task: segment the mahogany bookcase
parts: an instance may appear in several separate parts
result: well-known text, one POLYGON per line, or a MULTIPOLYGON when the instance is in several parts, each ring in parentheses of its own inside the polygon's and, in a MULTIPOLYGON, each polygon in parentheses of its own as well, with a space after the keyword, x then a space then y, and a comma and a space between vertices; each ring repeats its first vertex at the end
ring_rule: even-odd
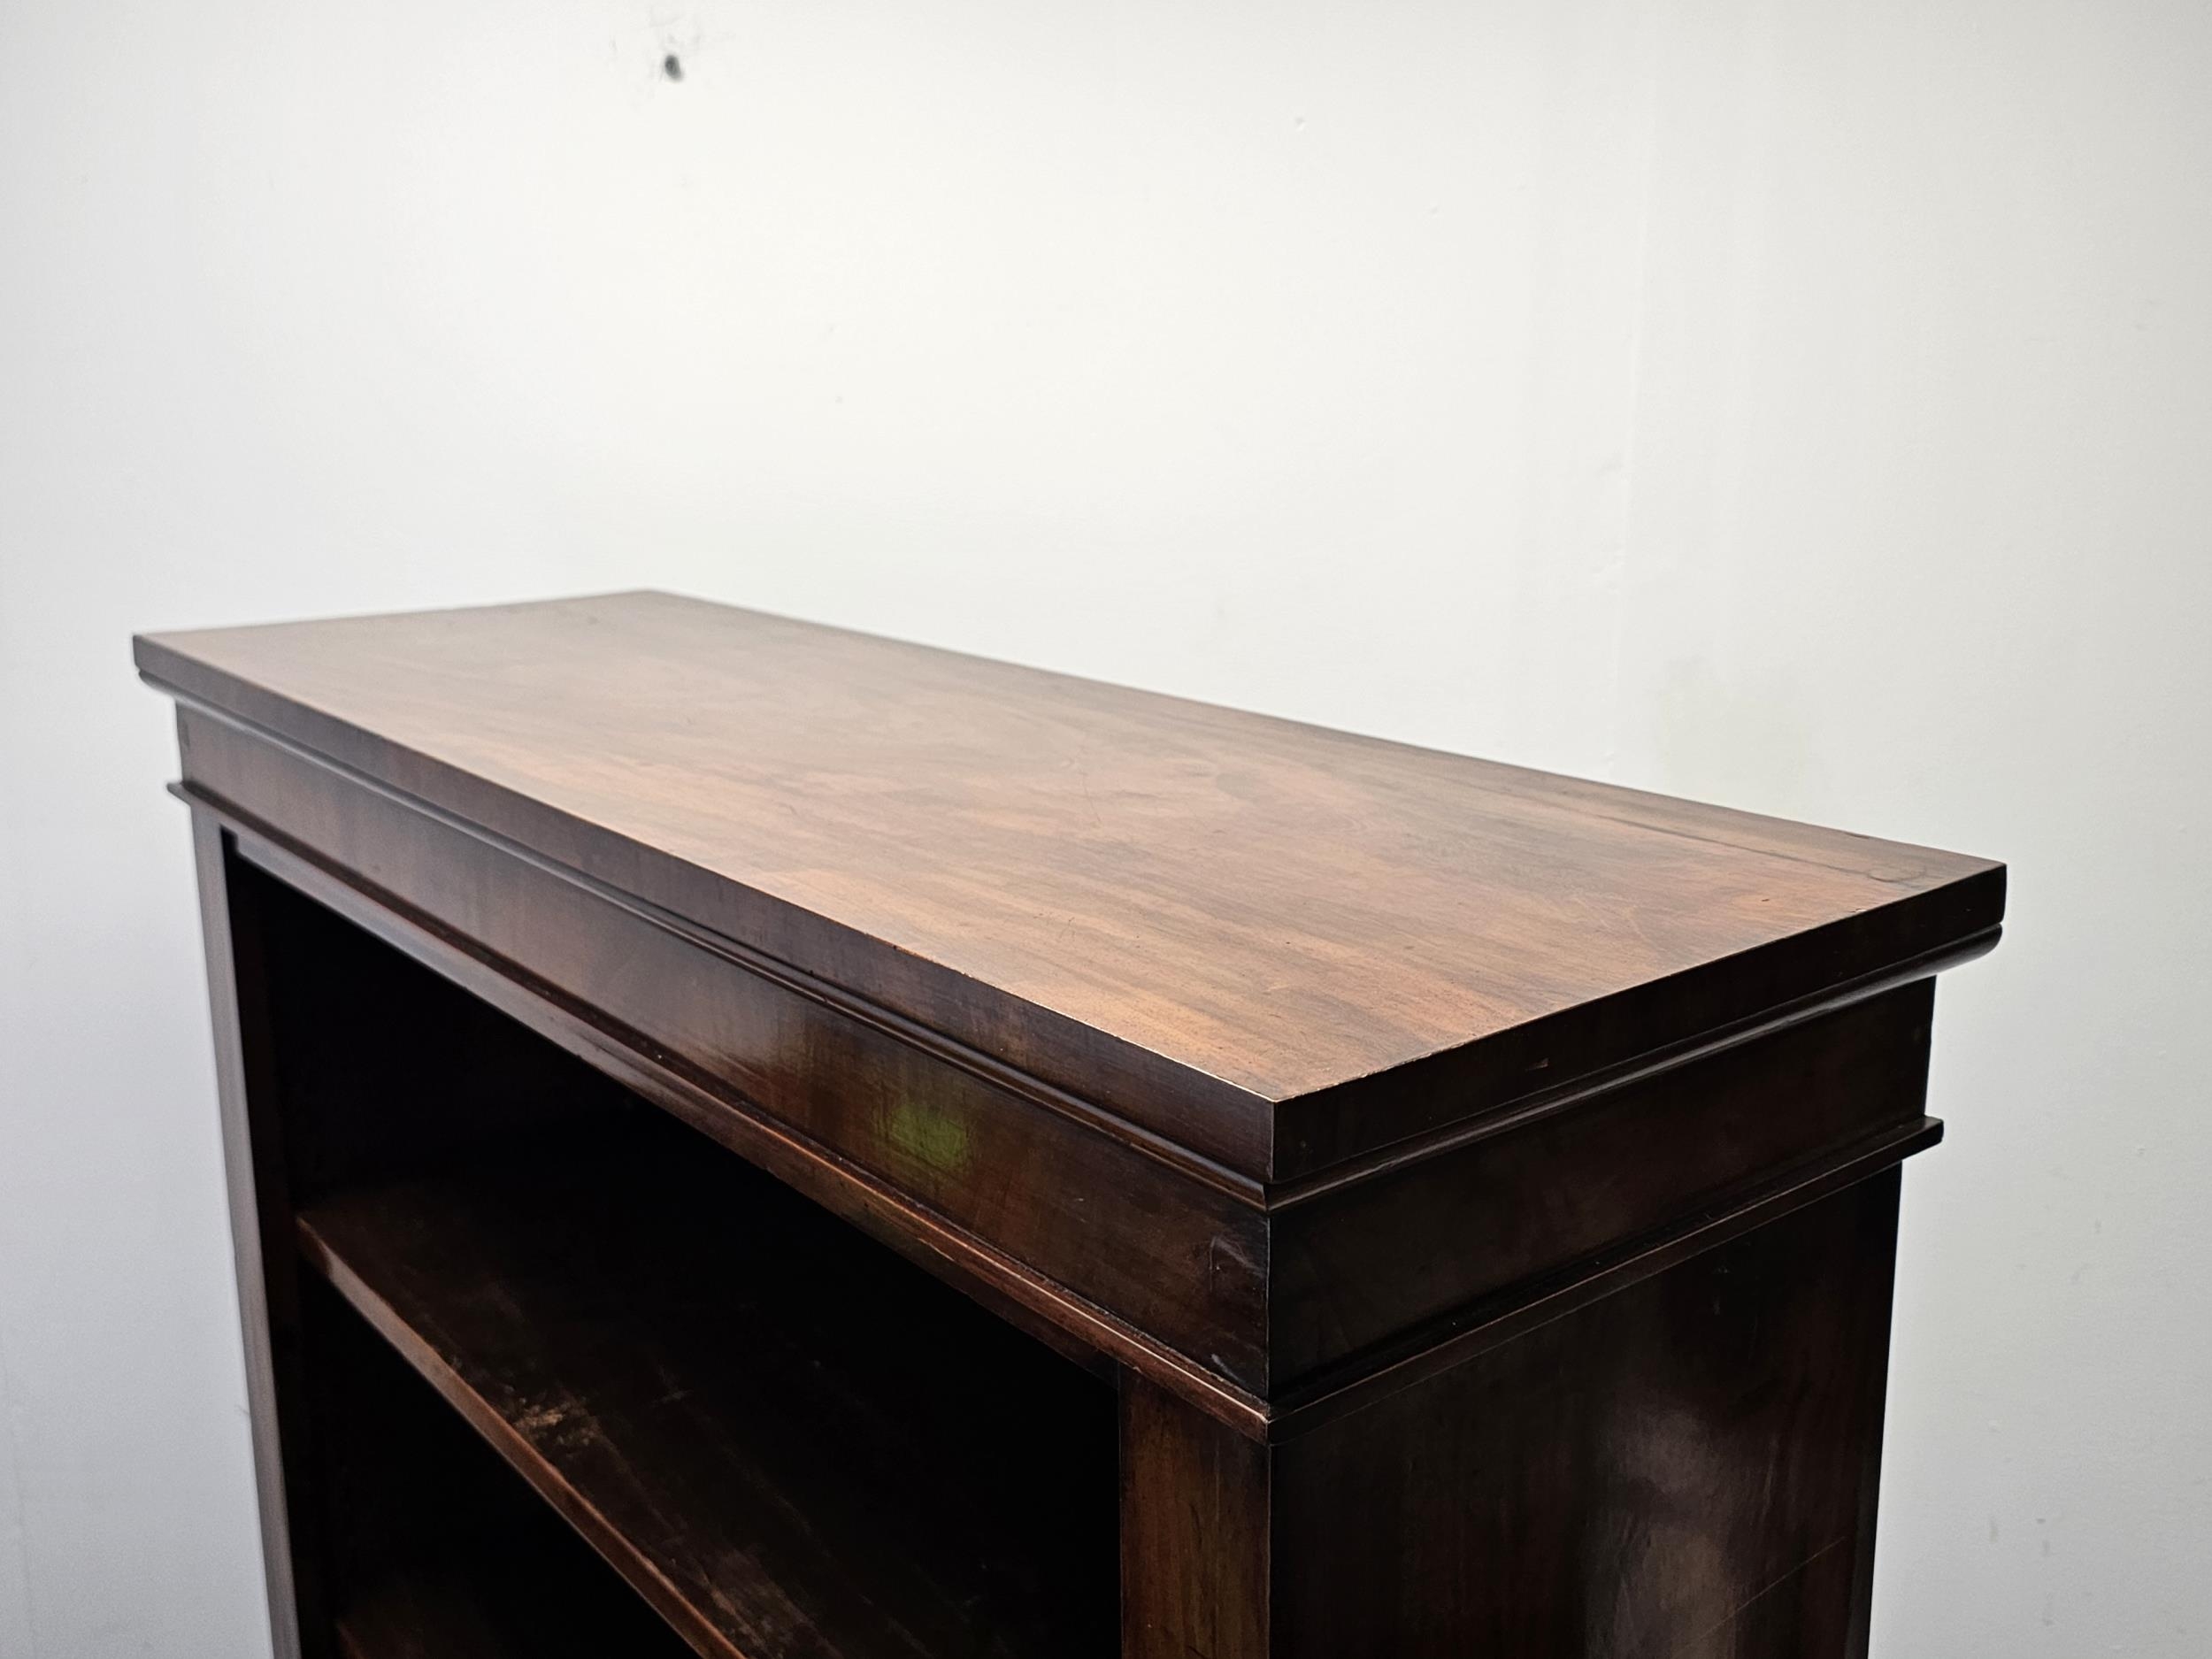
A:
POLYGON ((140 672, 174 699, 201 886, 273 1619, 280 1655, 704 1655, 762 1659, 1322 1659, 1857 1655, 1864 1652, 1901 1161, 1938 1137, 1924 1110, 1935 973, 1993 945, 2004 903, 2001 865, 1320 729, 656 594, 140 638, 140 672))

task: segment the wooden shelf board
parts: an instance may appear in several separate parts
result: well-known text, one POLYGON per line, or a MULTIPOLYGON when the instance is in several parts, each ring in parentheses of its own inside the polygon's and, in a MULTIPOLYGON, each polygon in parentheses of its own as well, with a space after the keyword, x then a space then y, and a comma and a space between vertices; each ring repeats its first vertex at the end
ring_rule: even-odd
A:
POLYGON ((298 1220, 306 1258, 700 1654, 755 1659, 885 1659, 950 1654, 1005 1659, 1111 1653, 1116 1640, 1114 1402, 1100 1382, 688 1132, 642 1110, 618 1132, 595 1132, 565 1151, 518 1161, 511 1148, 482 1164, 339 1196, 311 1207, 298 1220))

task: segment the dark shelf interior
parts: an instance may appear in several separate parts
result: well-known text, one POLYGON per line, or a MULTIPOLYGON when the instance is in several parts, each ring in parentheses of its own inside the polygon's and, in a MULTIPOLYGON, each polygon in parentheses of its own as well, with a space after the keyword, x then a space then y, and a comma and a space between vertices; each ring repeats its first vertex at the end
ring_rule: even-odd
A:
POLYGON ((319 1379, 316 1427, 325 1490, 319 1555, 338 1655, 349 1659, 687 1659, 691 1650, 334 1291, 310 1284, 303 1308, 306 1344, 319 1379))
POLYGON ((960 1293, 409 959, 286 888, 271 895, 286 1152, 304 1263, 303 1381, 326 1466, 325 1597, 345 1651, 359 1655, 654 1653, 675 1633, 698 1653, 757 1659, 1075 1659, 1116 1652, 1118 1624, 1116 1412, 1111 1386, 960 1293))

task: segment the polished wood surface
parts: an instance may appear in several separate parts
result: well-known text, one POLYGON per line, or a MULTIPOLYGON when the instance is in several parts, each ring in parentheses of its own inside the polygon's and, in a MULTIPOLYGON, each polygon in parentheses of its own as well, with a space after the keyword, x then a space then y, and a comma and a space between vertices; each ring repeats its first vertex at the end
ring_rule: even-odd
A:
POLYGON ((1684 1659, 1840 1659, 1865 1648, 1898 1194, 1894 1169, 1284 1448, 1279 1456, 1275 1549, 1281 1655, 1320 1659, 1363 1650, 1369 1632, 1388 1628, 1398 1659, 1460 1659, 1470 1653, 1642 1655, 1684 1659))
POLYGON ((137 658, 152 680, 530 849, 879 1002, 1260 1178, 1286 1179, 1445 1121, 1987 933, 2000 918, 2002 873, 1989 863, 1589 784, 661 595, 629 594, 580 601, 142 638, 137 658))
POLYGON ((173 694, 199 864, 275 1644, 280 1656, 697 1652, 724 1659, 1114 1653, 1129 1659, 1458 1659, 1459 1655, 1855 1659, 1864 1655, 1900 1164, 1939 1136, 1924 1110, 1937 973, 1996 941, 2002 868, 647 594, 478 611, 142 638, 141 670, 173 694))
POLYGON ((849 1008, 769 965, 733 960, 726 946, 588 889, 285 752, 188 714, 193 783, 284 819, 287 833, 234 818, 242 855, 559 1042, 588 1056, 718 1139, 906 1248, 940 1258, 948 1252, 1089 1346, 1187 1373, 1186 1386, 1264 1387, 1264 1219, 1256 1190, 1240 1194, 1059 1100, 849 1008))
POLYGON ((1598 1088, 1549 1092, 1338 1178, 1268 1188, 1235 1183, 1070 1101, 879 1020, 665 918, 645 913, 208 717, 188 711, 183 719, 192 785, 227 802, 242 856, 595 1064, 915 1257, 1012 1301, 1083 1350, 1134 1367, 1233 1422, 1277 1431, 1292 1394, 1348 1384, 1486 1301, 1534 1284, 1625 1238, 1681 1226, 1807 1162, 1834 1166, 1918 1120, 1929 1036, 1929 979, 1907 979, 1620 1072, 1598 1088))
POLYGON ((1281 1446, 1254 1448, 1163 1396, 1141 1391, 1125 1406, 1126 1659, 1334 1659, 1371 1653, 1402 1659, 1590 1655, 1618 1659, 1843 1659, 1865 1653, 1897 1200, 1894 1170, 1809 1206, 1281 1446))

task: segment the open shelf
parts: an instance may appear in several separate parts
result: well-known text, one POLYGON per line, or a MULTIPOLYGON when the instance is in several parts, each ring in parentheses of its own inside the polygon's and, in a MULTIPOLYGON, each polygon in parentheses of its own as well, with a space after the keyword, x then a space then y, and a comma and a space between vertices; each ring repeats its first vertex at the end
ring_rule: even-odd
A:
POLYGON ((618 1131, 583 1135, 559 1154, 431 1174, 327 1199, 299 1217, 310 1263, 703 1655, 1067 1655, 1112 1651, 1116 1618, 1111 1399, 1094 1379, 678 1125, 640 1115, 618 1131))
POLYGON ((319 1526, 322 1545, 310 1571, 319 1575, 339 1659, 688 1659, 690 1649, 334 1291, 310 1284, 304 1301, 304 1337, 321 1380, 316 1435, 326 1500, 319 1526))
POLYGON ((1118 1643, 1118 1425, 1112 1385, 511 1020, 281 884, 265 882, 287 1171, 301 1262, 302 1385, 322 1471, 307 1572, 319 1578, 334 1646, 351 1659, 695 1653, 727 1659, 1104 1659, 1118 1643))

